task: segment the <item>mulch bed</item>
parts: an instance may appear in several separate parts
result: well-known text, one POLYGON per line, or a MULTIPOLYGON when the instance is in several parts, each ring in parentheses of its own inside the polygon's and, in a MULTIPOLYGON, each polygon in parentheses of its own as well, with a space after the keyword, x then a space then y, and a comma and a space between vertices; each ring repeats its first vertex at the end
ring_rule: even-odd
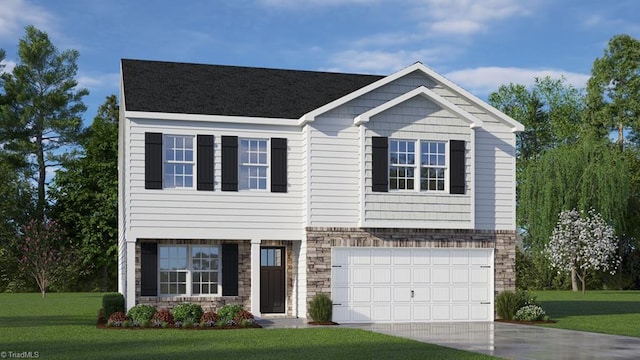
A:
POLYGON ((226 330, 241 329, 262 328, 262 326, 256 323, 251 325, 243 326, 239 325, 225 326, 218 326, 206 327, 208 326, 190 327, 184 328, 180 327, 168 326, 164 328, 162 327, 146 327, 130 326, 126 327, 108 326, 106 320, 102 318, 99 318, 95 327, 99 329, 122 330, 183 330, 187 331, 196 330, 226 330))
POLYGON ((311 325, 339 325, 339 323, 333 322, 332 321, 324 322, 309 321, 308 324, 311 325))

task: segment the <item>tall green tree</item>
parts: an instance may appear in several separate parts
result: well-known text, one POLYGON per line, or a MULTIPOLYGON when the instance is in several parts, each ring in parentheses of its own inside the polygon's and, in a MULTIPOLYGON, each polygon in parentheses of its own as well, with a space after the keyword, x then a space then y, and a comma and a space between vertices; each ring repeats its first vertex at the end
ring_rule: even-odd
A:
POLYGON ((20 39, 18 49, 19 61, 10 74, 5 72, 2 76, 7 101, 0 106, 0 126, 3 130, 0 140, 13 155, 26 161, 27 166, 22 169, 26 175, 32 175, 37 183, 36 210, 35 217, 44 220, 47 201, 45 191, 47 179, 47 169, 61 165, 67 157, 69 148, 75 146, 82 126, 81 114, 86 110, 81 98, 89 93, 86 89, 77 89, 78 84, 76 80, 78 52, 74 50, 59 51, 51 42, 46 32, 41 31, 32 26, 27 26, 24 38, 20 39))
POLYGON ((623 146, 626 131, 631 131, 632 140, 638 145, 640 133, 640 41, 628 35, 616 35, 609 42, 602 57, 596 59, 593 64, 591 76, 588 82, 587 89, 588 120, 591 125, 600 129, 602 134, 606 135, 612 130, 617 132, 617 143, 623 146))
POLYGON ((57 171, 49 190, 51 197, 55 202, 52 208, 52 216, 58 220, 72 242, 77 245, 76 253, 79 259, 81 281, 88 283, 95 279, 100 279, 100 284, 88 284, 87 286, 99 286, 102 291, 112 290, 115 285, 117 254, 117 187, 118 123, 119 109, 116 96, 112 95, 106 98, 105 102, 101 105, 91 126, 84 132, 80 142, 81 148, 80 156, 68 164, 67 168, 57 171))

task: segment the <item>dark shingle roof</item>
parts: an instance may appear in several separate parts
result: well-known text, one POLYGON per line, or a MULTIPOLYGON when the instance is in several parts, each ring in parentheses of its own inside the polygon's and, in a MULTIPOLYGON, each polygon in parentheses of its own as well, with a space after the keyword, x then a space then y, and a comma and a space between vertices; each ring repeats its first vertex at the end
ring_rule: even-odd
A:
POLYGON ((260 117, 273 118, 299 118, 306 113, 381 79, 382 76, 305 71, 227 66, 164 62, 122 59, 122 68, 126 110, 131 111, 260 117))

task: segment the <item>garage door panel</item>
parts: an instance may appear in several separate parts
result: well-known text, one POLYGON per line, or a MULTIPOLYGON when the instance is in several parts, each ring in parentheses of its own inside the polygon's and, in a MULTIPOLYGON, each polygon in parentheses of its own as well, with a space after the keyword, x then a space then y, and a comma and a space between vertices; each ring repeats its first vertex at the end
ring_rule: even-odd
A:
POLYGON ((452 283, 456 284, 461 283, 468 284, 469 282, 469 273, 470 269, 468 268, 454 268, 451 270, 452 278, 452 283))
POLYGON ((352 291, 352 295, 351 302, 354 303, 371 303, 373 299, 372 298, 372 289, 368 287, 353 287, 352 291))
POLYGON ((412 256, 411 251, 412 250, 404 249, 395 249, 395 251, 393 255, 393 264, 396 265, 411 265, 412 256))
POLYGON ((331 288, 334 305, 334 321, 346 323, 369 322, 415 322, 438 321, 490 321, 493 316, 493 250, 489 249, 360 248, 332 248, 331 288))
POLYGON ((411 301, 411 287, 404 287, 394 286, 392 292, 393 290, 393 301, 396 302, 407 302, 411 301))
POLYGON ((411 268, 394 268, 393 271, 393 280, 395 284, 407 284, 411 283, 411 268))
POLYGON ((430 278, 430 269, 428 268, 419 267, 415 267, 412 269, 413 275, 412 279, 414 284, 426 284, 430 283, 431 279, 430 278))
POLYGON ((379 303, 380 302, 384 302, 388 303, 391 302, 392 298, 392 292, 390 287, 374 287, 373 290, 373 302, 379 303))
POLYGON ((442 267, 438 267, 433 269, 433 283, 448 284, 450 283, 450 268, 446 267, 446 268, 442 267))
POLYGON ((451 290, 451 300, 454 302, 464 302, 468 303, 470 300, 469 288, 467 287, 453 287, 451 290))
POLYGON ((400 322, 406 322, 411 321, 411 305, 409 304, 396 304, 393 308, 393 321, 400 322))
POLYGON ((374 268, 373 271, 373 284, 375 285, 384 284, 388 285, 392 284, 392 269, 390 268, 374 268))
POLYGON ((413 265, 427 265, 431 264, 431 252, 430 250, 422 249, 414 249, 411 253, 412 258, 413 262, 413 265))
POLYGON ((372 269, 370 268, 354 268, 352 274, 351 284, 370 284, 371 282, 371 275, 372 269))

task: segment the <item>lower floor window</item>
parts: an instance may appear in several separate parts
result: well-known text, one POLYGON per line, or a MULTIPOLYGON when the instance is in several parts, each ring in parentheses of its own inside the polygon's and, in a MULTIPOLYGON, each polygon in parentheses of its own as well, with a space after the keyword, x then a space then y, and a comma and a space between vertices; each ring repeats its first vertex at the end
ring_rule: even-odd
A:
POLYGON ((159 275, 160 295, 205 295, 218 294, 220 268, 219 253, 219 248, 216 246, 190 245, 171 245, 159 247, 159 275))

